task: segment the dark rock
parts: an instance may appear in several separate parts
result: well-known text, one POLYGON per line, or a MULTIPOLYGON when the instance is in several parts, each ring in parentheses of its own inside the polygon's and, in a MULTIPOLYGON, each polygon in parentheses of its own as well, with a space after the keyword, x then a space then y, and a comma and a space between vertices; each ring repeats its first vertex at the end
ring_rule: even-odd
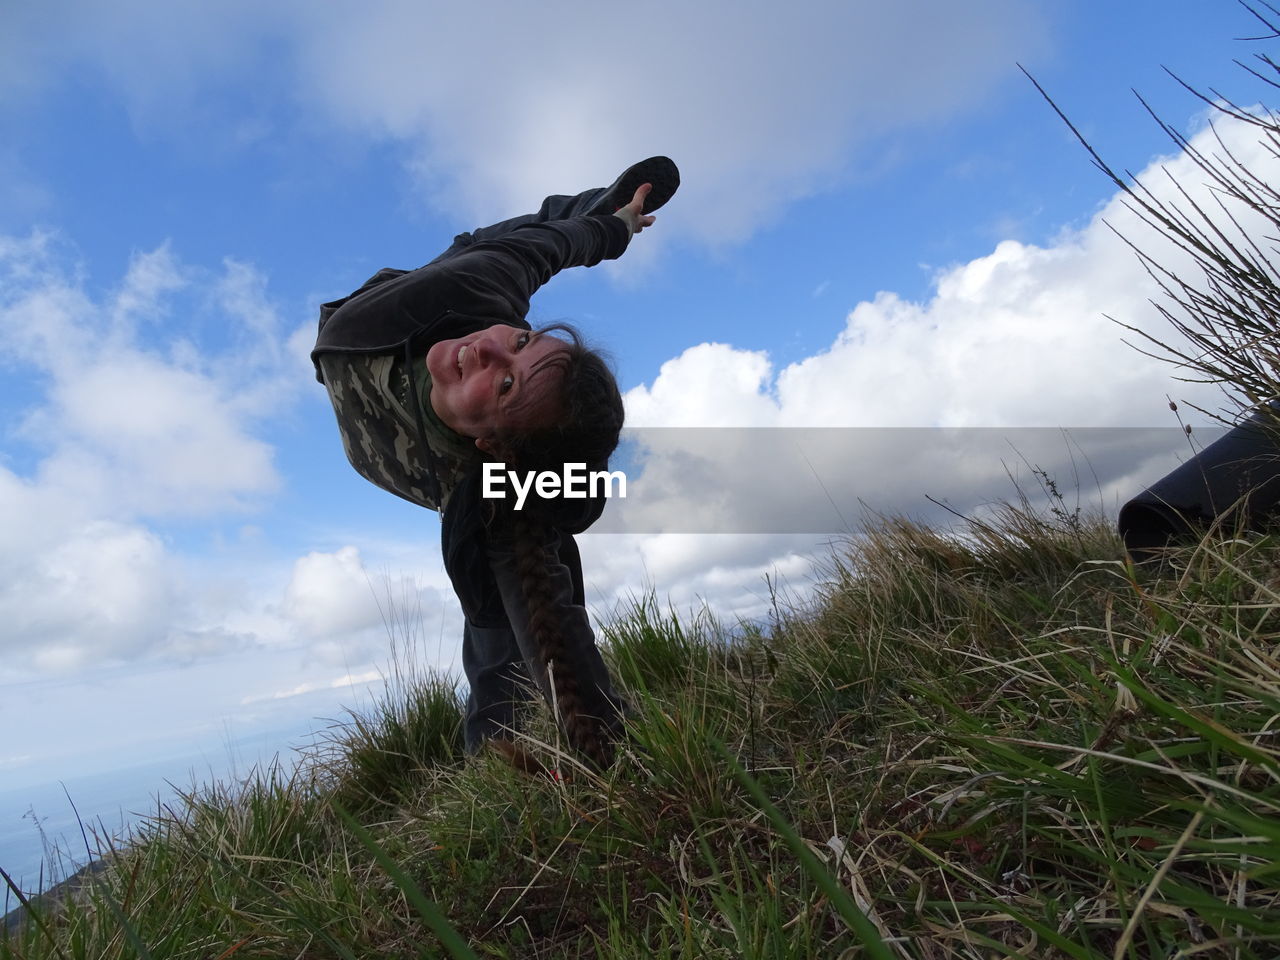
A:
MULTIPOLYGON (((30 904, 42 918, 56 916, 68 901, 76 898, 84 887, 90 883, 91 878, 107 867, 107 861, 99 859, 91 862, 63 881, 55 885, 43 893, 29 899, 30 904)), ((28 914, 27 907, 21 905, 4 916, 2 926, 6 933, 15 933, 20 929, 28 914)))

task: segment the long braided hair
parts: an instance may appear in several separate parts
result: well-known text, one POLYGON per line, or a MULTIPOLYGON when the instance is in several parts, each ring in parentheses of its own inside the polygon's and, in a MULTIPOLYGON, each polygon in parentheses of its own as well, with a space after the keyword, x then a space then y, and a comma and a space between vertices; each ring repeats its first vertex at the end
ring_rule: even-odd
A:
MULTIPOLYGON (((538 377, 554 370, 560 372, 559 385, 553 390, 555 414, 551 422, 542 427, 498 431, 496 447, 507 464, 523 471, 562 470, 566 463, 586 463, 588 471, 604 469, 619 440, 624 411, 616 380, 603 354, 587 346, 576 329, 564 323, 542 328, 538 333, 557 331, 564 334, 565 350, 550 354, 532 374, 538 377)), ((611 764, 614 750, 607 719, 587 714, 578 676, 568 650, 564 626, 555 615, 551 605, 553 587, 548 568, 555 559, 544 548, 551 530, 562 526, 557 517, 557 506, 564 507, 564 500, 542 500, 531 493, 521 511, 514 510, 509 499, 500 501, 490 525, 506 528, 512 538, 517 569, 528 612, 530 633, 547 680, 554 707, 570 746, 603 770, 611 764)))

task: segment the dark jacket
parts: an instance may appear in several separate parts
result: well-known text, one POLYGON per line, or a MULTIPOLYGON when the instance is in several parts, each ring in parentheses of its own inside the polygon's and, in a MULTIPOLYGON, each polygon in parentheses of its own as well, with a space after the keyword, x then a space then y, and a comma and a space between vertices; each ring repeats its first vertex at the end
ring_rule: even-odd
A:
MULTIPOLYGON (((321 305, 318 337, 312 357, 319 381, 323 382, 318 356, 328 353, 396 354, 421 356, 433 343, 466 335, 497 323, 530 329, 526 319, 531 295, 563 268, 592 265, 622 255, 631 237, 626 223, 614 216, 584 216, 571 219, 524 223, 499 237, 474 241, 464 233, 445 255, 416 270, 382 269, 351 295, 321 305)), ((477 626, 520 625, 526 620, 518 582, 510 573, 512 563, 509 545, 491 541, 484 521, 487 505, 480 495, 480 462, 455 490, 442 517, 441 542, 444 564, 468 619, 477 626)), ((554 552, 560 533, 580 533, 598 518, 604 507, 603 498, 560 499, 548 549, 554 552)), ((572 606, 568 577, 553 569, 553 582, 569 590, 556 603, 572 606)), ((568 620, 585 622, 585 611, 566 610, 568 620)))

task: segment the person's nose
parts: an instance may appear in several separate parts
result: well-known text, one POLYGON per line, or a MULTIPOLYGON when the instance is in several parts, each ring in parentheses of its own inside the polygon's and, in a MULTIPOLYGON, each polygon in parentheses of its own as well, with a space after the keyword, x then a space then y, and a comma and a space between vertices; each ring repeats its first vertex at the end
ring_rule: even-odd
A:
POLYGON ((472 344, 472 348, 475 352, 478 364, 482 366, 488 366, 498 361, 501 357, 503 352, 501 344, 488 337, 481 337, 472 344))

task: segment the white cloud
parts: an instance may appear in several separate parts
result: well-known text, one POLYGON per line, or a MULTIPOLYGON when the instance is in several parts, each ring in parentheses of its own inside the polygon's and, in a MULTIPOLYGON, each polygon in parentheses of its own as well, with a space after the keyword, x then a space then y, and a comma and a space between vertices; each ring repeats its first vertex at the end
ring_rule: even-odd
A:
POLYGON ((396 565, 394 574, 380 563, 370 571, 359 548, 348 544, 333 551, 314 551, 295 561, 279 610, 291 634, 304 638, 314 659, 333 666, 374 661, 391 648, 415 663, 446 669, 453 663, 462 634, 462 614, 447 579, 434 557, 429 561, 435 568, 422 568, 423 556, 404 551, 403 545, 378 545, 371 542, 365 545, 396 565))
POLYGON ((815 552, 821 552, 823 538, 808 536, 709 536, 698 534, 675 534, 652 536, 601 533, 584 536, 580 541, 586 569, 599 595, 597 599, 601 611, 647 590, 653 590, 662 601, 681 606, 703 601, 720 612, 746 613, 739 608, 743 591, 758 596, 767 590, 765 577, 802 578, 815 552), (639 576, 635 568, 637 559, 643 573, 639 576), (605 584, 612 586, 605 594, 605 584))
POLYGON ((134 657, 163 640, 174 609, 174 584, 162 542, 146 529, 105 521, 94 521, 59 532, 37 547, 17 555, 13 547, 30 548, 30 540, 16 546, 7 533, 0 565, 5 574, 0 591, 0 620, 6 625, 2 635, 7 668, 32 667, 42 672, 70 673, 98 660, 134 657))
POLYGON ((172 120, 176 106, 190 109, 192 99, 214 79, 222 79, 255 64, 268 63, 263 45, 278 34, 281 22, 277 14, 285 14, 294 4, 265 4, 234 0, 213 4, 190 0, 162 4, 151 0, 122 0, 108 4, 92 0, 54 0, 37 8, 16 4, 0 5, 0 89, 19 101, 36 97, 58 80, 60 71, 74 65, 77 74, 120 91, 137 124, 144 124, 160 113, 172 120))
POLYGON ((345 546, 332 553, 313 552, 296 561, 292 577, 285 592, 285 608, 287 615, 297 622, 309 633, 316 636, 340 635, 376 626, 381 623, 381 613, 369 578, 356 547, 345 546))
POLYGON ((132 341, 138 321, 153 319, 163 314, 166 304, 166 296, 185 287, 188 281, 181 266, 172 252, 168 242, 152 251, 134 254, 122 283, 109 307, 113 337, 126 346, 132 341))
MULTIPOLYGON (((277 312, 267 296, 267 277, 252 265, 228 258, 223 261, 224 271, 216 286, 217 305, 229 316, 238 320, 242 333, 242 349, 254 372, 278 369, 282 362, 281 324, 277 312)), ((308 323, 308 329, 314 334, 314 325, 308 323)))
MULTIPOLYGON (((253 421, 271 410, 270 399, 284 400, 298 390, 297 384, 280 388, 281 377, 265 376, 269 390, 252 390, 253 378, 278 367, 280 352, 273 326, 262 318, 263 307, 243 295, 220 316, 233 329, 238 319, 247 331, 240 344, 195 344, 182 338, 168 295, 188 287, 191 281, 166 246, 135 257, 118 290, 99 305, 85 295, 76 266, 50 236, 37 234, 24 240, 6 237, 0 244, 0 344, 9 355, 40 372, 47 385, 44 401, 28 411, 16 434, 44 455, 39 471, 41 484, 98 512, 130 515, 191 515, 248 504, 274 491, 279 483, 269 446, 252 434, 253 421), (142 346, 136 327, 163 316, 169 325, 160 343, 172 343, 173 356, 142 346)), ((242 283, 244 268, 234 267, 214 286, 242 283)))
MULTIPOLYGON (((1135 337, 1108 319, 1108 315, 1168 339, 1172 334, 1150 303, 1160 292, 1112 224, 1176 273, 1195 278, 1185 254, 1150 233, 1116 196, 1086 225, 1043 247, 1005 240, 991 254, 939 272, 931 299, 913 303, 887 291, 855 307, 829 348, 775 372, 767 354, 720 344, 697 344, 664 365, 655 381, 627 393, 628 417, 648 455, 642 476, 630 478, 629 497, 612 516, 615 530, 745 531, 816 529, 796 516, 842 517, 855 527, 862 510, 940 514, 925 495, 950 500, 960 509, 1012 494, 1007 468, 1035 489, 1029 467, 1041 466, 1061 480, 1076 458, 1087 502, 1112 508, 1172 467, 1187 448, 1167 407, 1167 393, 1214 410, 1223 400, 1218 388, 1176 381, 1177 370, 1122 343, 1135 337), (1167 428, 1165 433, 1114 434, 1080 428, 1167 428), (1104 501, 1098 504, 1090 471, 1096 470, 1104 501), (700 426, 717 429, 681 431, 642 428, 700 426), (1074 441, 1057 434, 1060 427, 1078 431, 1074 441), (787 431, 725 429, 788 427, 787 431), (812 428, 847 428, 825 434, 812 428)), ((1166 170, 1204 210, 1214 209, 1201 171, 1184 156, 1156 159, 1139 177, 1162 199, 1178 199, 1166 170)), ((1280 177, 1280 163, 1245 123, 1219 121, 1217 135, 1240 162, 1267 183, 1280 177)), ((1231 212, 1254 238, 1264 238, 1271 225, 1241 210, 1231 212)), ((1208 154, 1216 148, 1213 132, 1202 130, 1193 144, 1208 154)))
MULTIPOLYGON (((1170 425, 1166 394, 1216 409, 1222 399, 1219 390, 1178 381, 1185 374, 1124 344, 1125 339, 1146 345, 1108 316, 1168 339, 1174 335, 1149 302, 1161 293, 1129 247, 1111 228, 1132 239, 1176 273, 1196 277, 1186 255, 1142 225, 1117 194, 1081 229, 1065 231, 1049 246, 1003 241, 988 255, 938 271, 931 299, 915 303, 887 290, 856 306, 846 317, 845 326, 827 349, 775 372, 768 354, 714 342, 692 346, 663 365, 654 382, 634 388, 626 396, 629 426, 1053 427, 1170 425)), ((1183 185, 1204 210, 1217 205, 1195 163, 1181 156, 1156 158, 1139 176, 1159 198, 1177 200, 1177 192, 1165 173, 1183 185)), ((1219 119, 1216 132, 1240 163, 1267 182, 1280 176, 1280 164, 1249 125, 1219 119)), ((1265 238, 1271 225, 1235 208, 1232 213, 1255 238, 1265 238)), ((1192 143, 1199 150, 1215 152, 1215 133, 1203 128, 1192 143)))
POLYGON ((0 636, 6 676, 37 672, 71 673, 100 663, 160 656, 180 662, 203 658, 279 635, 279 628, 255 634, 228 622, 238 611, 264 602, 262 586, 210 605, 209 573, 194 579, 187 558, 161 534, 157 521, 192 521, 253 509, 280 487, 271 447, 260 435, 263 418, 290 406, 307 381, 279 375, 286 358, 274 309, 254 272, 245 265, 226 264, 221 275, 183 266, 168 245, 135 256, 117 286, 98 297, 90 296, 74 253, 53 234, 37 233, 25 238, 0 237, 0 361, 33 385, 20 418, 10 424, 0 482, 0 636), (230 334, 211 336, 199 326, 205 315, 230 334), (271 386, 255 390, 258 378, 271 386))
POLYGON ((1021 57, 1045 44, 1044 23, 1028 5, 996 0, 963 7, 937 1, 905 7, 828 2, 747 8, 724 0, 694 4, 665 0, 646 10, 639 28, 633 8, 566 2, 549 5, 455 6, 447 10, 401 1, 346 9, 308 20, 301 49, 307 86, 316 101, 354 125, 418 145, 420 172, 435 185, 441 207, 481 220, 505 216, 549 192, 572 192, 591 185, 639 157, 660 152, 677 158, 685 177, 680 200, 665 221, 712 241, 739 238, 846 171, 847 158, 883 132, 921 125, 972 105, 1021 57))
MULTIPOLYGON (((662 236, 690 234, 714 243, 742 239, 789 205, 874 162, 858 156, 884 135, 919 127, 979 105, 1015 64, 1049 45, 1044 13, 1018 0, 983 0, 965 5, 933 0, 903 5, 816 0, 799 6, 744 5, 727 0, 662 0, 644 9, 567 0, 552 3, 424 4, 407 0, 199 4, 136 0, 108 7, 85 0, 45 4, 43 18, 8 15, 10 71, 0 71, 0 86, 30 89, 67 64, 89 65, 127 102, 137 125, 189 134, 206 111, 218 109, 215 92, 253 80, 256 104, 269 87, 274 102, 306 105, 308 127, 333 130, 332 139, 387 140, 405 144, 409 169, 432 205, 466 222, 488 222, 526 209, 539 197, 604 184, 631 161, 659 152, 677 158, 685 177, 680 202, 669 209, 662 236)), ((221 129, 234 150, 248 118, 197 131, 207 139, 221 129)))
POLYGON ((765 351, 744 351, 722 343, 705 343, 685 349, 679 356, 663 364, 652 386, 641 384, 625 395, 627 427, 697 427, 772 426, 777 423, 778 407, 772 396, 773 367, 765 351))
POLYGON ((1107 426, 1167 424, 1167 392, 1212 404, 1217 393, 1174 382, 1171 365, 1143 356, 1121 342, 1128 334, 1105 315, 1159 332, 1149 300, 1159 293, 1131 252, 1101 221, 1127 219, 1114 202, 1086 228, 1047 248, 1005 240, 989 255, 940 273, 932 300, 917 304, 885 291, 851 311, 839 336, 826 350, 786 366, 775 375, 767 353, 708 343, 693 346, 663 365, 655 381, 627 392, 628 426, 1107 426))
POLYGON ((290 688, 275 691, 269 694, 248 696, 242 699, 242 706, 269 700, 289 699, 323 690, 336 690, 370 684, 378 684, 385 680, 385 675, 377 670, 370 670, 357 674, 348 673, 333 679, 302 683, 290 688))
POLYGON ((47 407, 28 421, 25 434, 56 435, 55 453, 44 462, 41 473, 52 483, 132 513, 191 515, 240 504, 273 492, 279 486, 269 445, 249 434, 243 420, 228 411, 231 404, 220 384, 197 372, 175 368, 160 359, 133 351, 123 351, 56 380, 47 407))
MULTIPOLYGON (((916 304, 886 292, 852 310, 840 335, 829 349, 781 371, 774 386, 784 424, 951 426, 1124 426, 1171 425, 1166 395, 1217 408, 1222 398, 1218 389, 1178 381, 1187 374, 1135 350, 1124 340, 1151 347, 1108 317, 1168 339, 1175 335, 1149 302, 1163 297, 1132 251, 1115 231, 1137 243, 1164 267, 1193 280, 1199 275, 1184 253, 1143 225, 1117 194, 1082 229, 1067 231, 1046 247, 1004 240, 991 254, 940 272, 931 301, 916 304)), ((1215 210, 1218 201, 1203 182, 1206 177, 1188 157, 1155 158, 1139 177, 1159 199, 1184 205, 1169 177, 1181 184, 1204 210, 1215 210)), ((1242 164, 1267 182, 1279 175, 1277 160, 1248 124, 1219 120, 1216 131, 1242 164)), ((1271 226, 1246 210, 1232 208, 1232 214, 1255 239, 1266 237, 1271 226)), ((1210 155, 1218 148, 1213 131, 1202 129, 1193 144, 1210 155)))

